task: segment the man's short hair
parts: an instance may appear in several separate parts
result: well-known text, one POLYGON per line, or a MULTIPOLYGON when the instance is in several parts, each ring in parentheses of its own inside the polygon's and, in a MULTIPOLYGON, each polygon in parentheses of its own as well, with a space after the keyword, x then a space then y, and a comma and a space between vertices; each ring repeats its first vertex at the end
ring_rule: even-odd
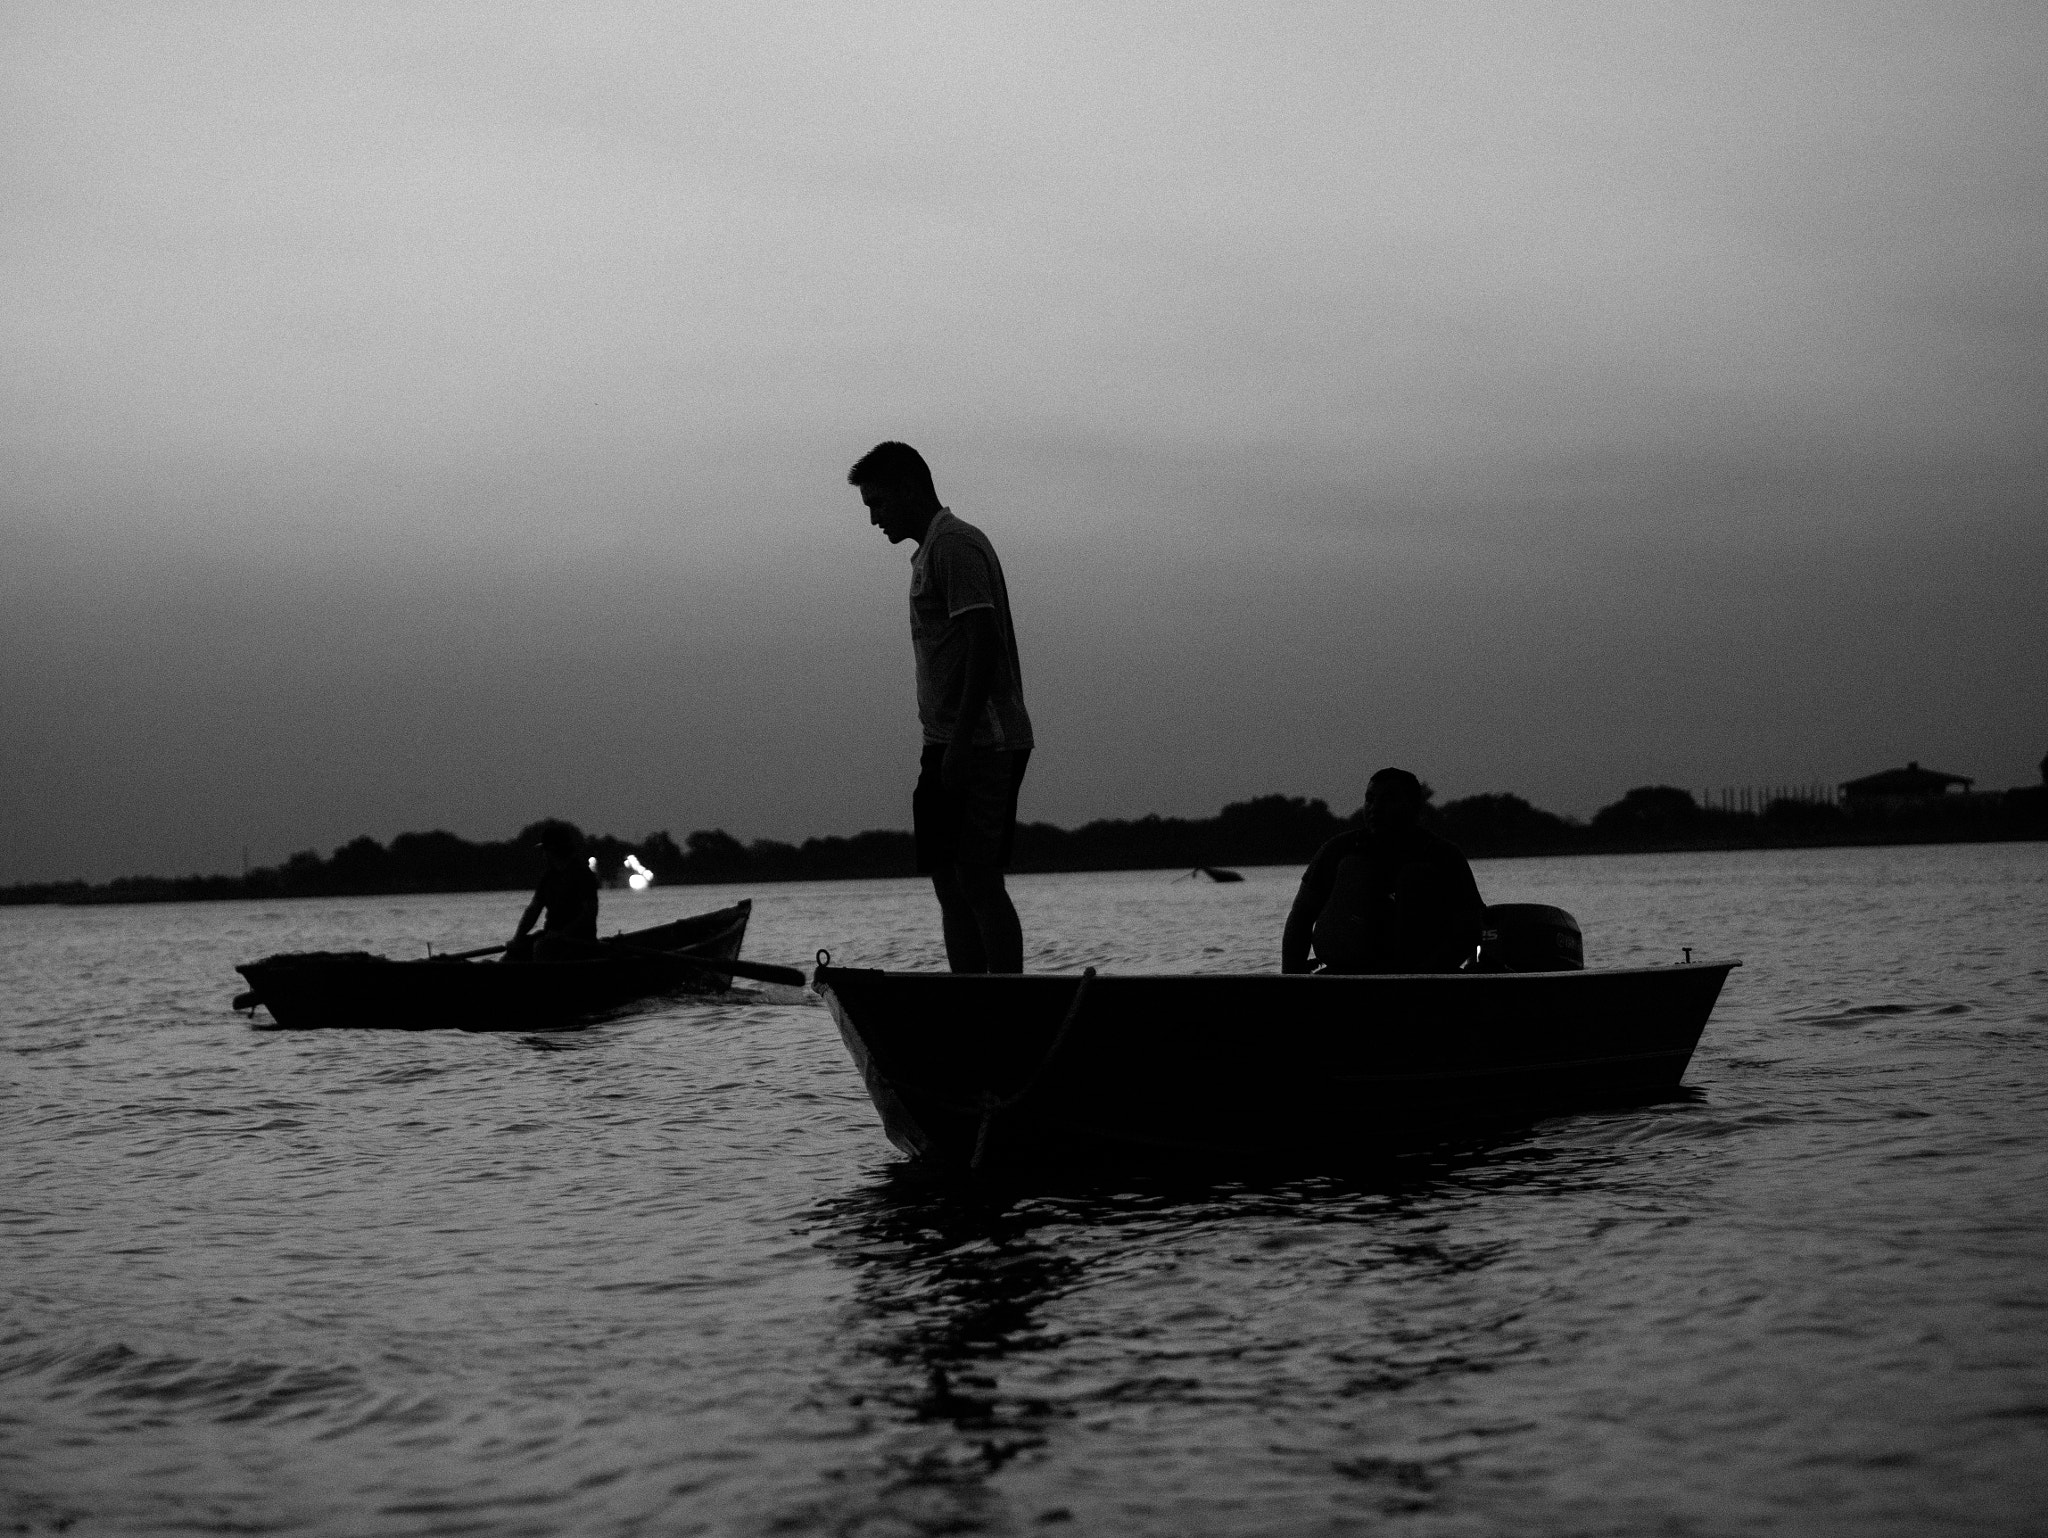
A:
POLYGON ((547 819, 530 830, 530 839, 548 853, 572 857, 582 852, 585 840, 581 830, 571 823, 557 819, 547 819))
POLYGON ((1387 766, 1374 773, 1369 780, 1369 785, 1380 785, 1383 796, 1390 793, 1400 796, 1418 807, 1424 804, 1426 795, 1420 779, 1408 770, 1387 766))
POLYGON ((877 445, 857 461, 847 475, 849 483, 858 486, 877 485, 902 486, 923 493, 936 503, 937 497, 929 467, 919 452, 908 444, 896 441, 886 441, 877 445))

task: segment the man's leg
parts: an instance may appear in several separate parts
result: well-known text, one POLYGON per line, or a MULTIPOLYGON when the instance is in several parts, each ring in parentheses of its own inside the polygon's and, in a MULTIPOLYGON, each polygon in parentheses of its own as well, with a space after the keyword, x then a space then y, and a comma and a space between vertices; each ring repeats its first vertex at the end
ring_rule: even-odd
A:
POLYGON ((977 922, 954 872, 953 849, 954 808, 942 785, 943 746, 927 745, 921 757, 920 775, 913 795, 913 819, 918 871, 929 874, 941 910, 943 935, 950 969, 955 972, 981 972, 987 970, 977 922))
POLYGON ((932 873, 933 886, 942 911, 942 925, 950 970, 956 973, 982 973, 990 970, 980 919, 957 870, 949 866, 932 873))
POLYGON ((1029 751, 978 753, 971 763, 967 782, 948 792, 941 783, 943 750, 928 749, 919 788, 918 828, 920 868, 930 871, 941 909, 949 962, 954 973, 1019 973, 1023 970, 1021 924, 1006 889, 1003 875, 1015 822, 1017 792, 1029 751))
POLYGON ((1021 925, 1013 904, 1007 893, 1003 872, 998 868, 956 869, 955 880, 974 921, 984 965, 978 970, 1012 974, 1023 972, 1021 925))

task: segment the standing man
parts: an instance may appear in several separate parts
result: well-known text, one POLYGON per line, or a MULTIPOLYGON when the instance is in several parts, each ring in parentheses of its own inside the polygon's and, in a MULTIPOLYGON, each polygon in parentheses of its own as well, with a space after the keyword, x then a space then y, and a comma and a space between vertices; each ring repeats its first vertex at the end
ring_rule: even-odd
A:
POLYGON ((894 441, 878 444, 848 474, 877 526, 893 544, 912 539, 919 545, 911 566, 910 608, 918 706, 924 744, 913 809, 918 870, 931 877, 940 906, 950 968, 957 973, 1020 973, 1023 969, 1021 928, 1003 880, 1014 836, 1018 793, 1033 743, 1004 575, 988 538, 939 503, 927 463, 912 446, 894 441))

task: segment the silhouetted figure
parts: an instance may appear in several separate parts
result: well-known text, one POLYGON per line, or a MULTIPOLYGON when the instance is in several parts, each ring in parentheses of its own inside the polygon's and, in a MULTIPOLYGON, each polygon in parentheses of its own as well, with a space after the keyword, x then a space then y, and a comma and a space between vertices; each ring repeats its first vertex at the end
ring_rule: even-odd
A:
POLYGON ((912 805, 918 870, 931 876, 939 903, 949 963, 954 972, 1022 972, 1022 940, 1019 921, 1003 882, 1014 836, 1018 793, 1033 744, 1004 575, 988 538, 940 504, 925 459, 908 444, 884 441, 859 460, 849 473, 874 523, 894 544, 909 539, 919 544, 911 566, 910 609, 918 707, 925 745, 912 805))
POLYGON ((1339 973, 1454 972, 1473 953, 1482 929, 1484 905, 1466 860, 1454 845, 1417 825, 1425 801, 1420 782, 1408 771, 1386 767, 1371 777, 1365 798, 1363 827, 1335 836, 1320 849, 1307 868, 1283 931, 1283 972, 1311 971, 1311 948, 1321 969, 1339 973))
POLYGON ((545 823, 536 836, 546 858, 546 870, 506 949, 505 960, 516 962, 550 959, 550 953, 587 954, 587 946, 596 941, 599 904, 599 883, 586 858, 582 834, 572 825, 561 822, 545 823), (529 940, 529 932, 545 912, 545 921, 539 935, 529 940))

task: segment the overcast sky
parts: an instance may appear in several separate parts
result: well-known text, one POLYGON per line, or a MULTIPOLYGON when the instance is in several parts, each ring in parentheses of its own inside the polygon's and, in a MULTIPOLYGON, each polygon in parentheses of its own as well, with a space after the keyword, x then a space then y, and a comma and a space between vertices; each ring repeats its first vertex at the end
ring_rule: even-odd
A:
POLYGON ((722 826, 744 839, 905 827, 916 756, 905 555, 872 530, 844 470, 883 436, 923 448, 949 506, 990 533, 1007 567, 1038 745, 1021 810, 1030 819, 1189 814, 1276 790, 1356 807, 1371 769, 1402 763, 1447 797, 1499 789, 1583 815, 1634 787, 1834 781, 1916 760, 1999 787, 2031 780, 2048 741, 2048 110, 2048 10, 2035 4, 906 5, 86 4, 0 4, 0 881, 219 870, 416 828, 496 839, 551 813, 624 836, 722 826))

